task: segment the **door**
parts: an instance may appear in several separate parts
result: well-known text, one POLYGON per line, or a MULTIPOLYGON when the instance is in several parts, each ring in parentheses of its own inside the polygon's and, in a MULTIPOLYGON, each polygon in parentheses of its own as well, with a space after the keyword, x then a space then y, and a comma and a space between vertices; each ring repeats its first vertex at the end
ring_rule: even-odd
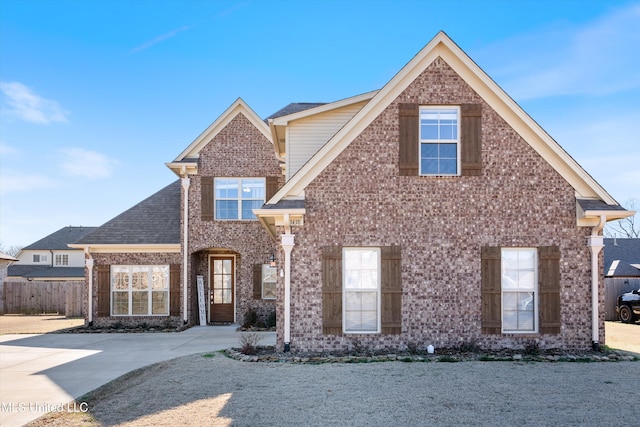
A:
POLYGON ((234 303, 235 263, 233 257, 211 257, 210 280, 210 322, 234 322, 234 303))

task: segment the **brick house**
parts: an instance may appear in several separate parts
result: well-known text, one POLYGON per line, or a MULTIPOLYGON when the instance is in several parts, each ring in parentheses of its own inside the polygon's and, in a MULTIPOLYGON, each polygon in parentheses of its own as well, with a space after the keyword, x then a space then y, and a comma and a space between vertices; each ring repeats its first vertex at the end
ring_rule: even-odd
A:
POLYGON ((161 322, 198 324, 198 282, 202 282, 206 301, 204 313, 208 322, 241 322, 249 308, 262 315, 277 311, 277 347, 295 351, 345 350, 356 345, 376 349, 432 344, 437 347, 474 343, 484 348, 522 347, 534 339, 541 347, 586 348, 604 341, 601 276, 600 272, 603 223, 630 215, 456 45, 441 32, 380 90, 327 104, 291 104, 263 121, 239 98, 168 166, 180 179, 73 245, 86 249, 89 322, 161 322))

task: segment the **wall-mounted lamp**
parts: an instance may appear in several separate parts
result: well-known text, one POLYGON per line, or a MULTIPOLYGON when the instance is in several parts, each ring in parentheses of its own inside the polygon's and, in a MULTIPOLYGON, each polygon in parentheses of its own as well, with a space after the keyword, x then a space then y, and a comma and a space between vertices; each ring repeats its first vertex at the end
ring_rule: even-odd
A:
POLYGON ((271 267, 275 267, 276 265, 276 258, 274 253, 272 253, 269 257, 269 263, 271 267))

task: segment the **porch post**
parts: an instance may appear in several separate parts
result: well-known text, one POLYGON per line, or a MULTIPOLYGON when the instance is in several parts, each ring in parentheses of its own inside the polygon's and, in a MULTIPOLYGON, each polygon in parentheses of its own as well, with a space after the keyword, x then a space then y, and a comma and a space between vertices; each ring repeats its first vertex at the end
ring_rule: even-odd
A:
POLYGON ((601 250, 604 246, 603 238, 600 234, 606 222, 606 216, 601 215, 598 223, 592 230, 591 236, 588 237, 588 244, 591 254, 591 274, 592 290, 591 294, 592 302, 592 345, 594 350, 599 350, 600 345, 599 342, 599 277, 598 256, 601 250))
POLYGON ((187 310, 188 306, 187 301, 188 293, 187 289, 188 267, 188 217, 189 195, 190 178, 184 176, 181 180, 184 195, 183 218, 183 261, 182 265, 183 275, 183 318, 184 324, 188 323, 188 315, 187 310))
POLYGON ((290 350, 290 285, 291 261, 291 252, 294 246, 294 235, 287 233, 281 235, 281 245, 284 251, 285 256, 284 271, 284 350, 285 352, 290 350))

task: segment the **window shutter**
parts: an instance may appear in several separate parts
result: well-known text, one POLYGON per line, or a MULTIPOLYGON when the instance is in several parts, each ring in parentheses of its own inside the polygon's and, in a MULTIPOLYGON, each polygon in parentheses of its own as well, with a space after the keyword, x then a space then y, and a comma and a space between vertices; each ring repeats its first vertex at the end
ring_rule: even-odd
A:
POLYGON ((401 255, 401 246, 381 247, 381 312, 381 325, 383 334, 400 334, 402 325, 402 315, 401 311, 402 305, 401 255))
POLYGON ((110 265, 96 265, 97 283, 97 310, 96 317, 106 317, 110 316, 110 303, 111 299, 110 284, 110 265))
POLYGON ((342 246, 323 247, 322 258, 322 298, 323 328, 323 334, 342 334, 342 246))
POLYGON ((201 179, 201 215, 203 221, 210 221, 214 220, 214 177, 207 177, 203 176, 201 179))
POLYGON ((482 104, 461 104, 461 154, 462 176, 477 176, 481 175, 481 128, 482 104))
POLYGON ((170 305, 169 316, 180 316, 180 273, 181 271, 180 264, 170 264, 169 280, 170 284, 169 288, 170 296, 169 294, 170 305))
POLYGON ((266 177, 266 198, 265 202, 268 202, 275 194, 278 190, 278 177, 276 176, 268 176, 270 177, 266 177))
POLYGON ((539 267, 539 306, 540 326, 539 330, 541 334, 560 334, 560 252, 558 246, 538 247, 539 267))
POLYGON ((262 264, 254 264, 253 269, 253 299, 262 299, 262 264))
POLYGON ((481 258, 481 290, 482 334, 501 334, 501 247, 482 247, 481 258))
POLYGON ((399 174, 402 176, 419 176, 419 161, 418 157, 419 153, 419 104, 413 104, 401 103, 399 106, 399 174))

